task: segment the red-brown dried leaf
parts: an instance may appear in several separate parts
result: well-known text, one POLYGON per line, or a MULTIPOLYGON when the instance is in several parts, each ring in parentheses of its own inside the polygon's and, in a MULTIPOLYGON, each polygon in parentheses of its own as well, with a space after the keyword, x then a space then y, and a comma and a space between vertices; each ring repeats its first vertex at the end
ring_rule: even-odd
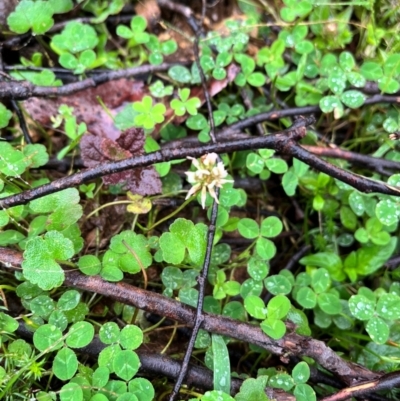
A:
POLYGON ((145 140, 145 136, 142 129, 137 129, 131 128, 133 129, 128 129, 124 131, 116 141, 122 148, 127 150, 133 155, 139 155, 143 153, 144 144, 145 140), (140 134, 137 133, 140 132, 140 134))
MULTIPOLYGON (((95 167, 105 162, 122 160, 133 156, 137 156, 143 154, 144 134, 142 129, 136 128, 132 128, 123 132, 116 141, 104 137, 91 134, 85 134, 81 140, 80 146, 82 159, 85 166, 91 168, 95 167)), ((156 194, 161 192, 161 182, 157 173, 152 166, 144 168, 139 168, 116 173, 103 177, 103 184, 110 185, 122 184, 124 189, 143 196, 156 194)))
POLYGON ((91 134, 87 134, 82 137, 80 142, 81 154, 83 162, 86 167, 91 168, 95 167, 106 160, 105 156, 101 153, 101 144, 103 137, 97 136, 91 134))
POLYGON ((108 160, 113 161, 123 160, 132 156, 132 153, 124 149, 116 142, 110 139, 106 138, 102 138, 101 141, 101 145, 100 149, 102 153, 108 160))

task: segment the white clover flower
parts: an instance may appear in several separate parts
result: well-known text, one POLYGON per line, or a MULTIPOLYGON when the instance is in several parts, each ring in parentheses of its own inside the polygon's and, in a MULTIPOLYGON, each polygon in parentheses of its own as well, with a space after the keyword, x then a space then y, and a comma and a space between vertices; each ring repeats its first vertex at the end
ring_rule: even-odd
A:
POLYGON ((205 207, 207 189, 210 194, 215 200, 219 204, 214 187, 221 188, 226 183, 234 181, 225 179, 228 174, 222 162, 216 163, 218 159, 218 155, 215 153, 210 153, 205 155, 204 155, 198 160, 190 156, 186 157, 192 161, 192 163, 197 170, 192 172, 185 172, 188 182, 194 186, 189 191, 185 199, 187 199, 199 191, 201 191, 201 203, 204 210, 205 207))

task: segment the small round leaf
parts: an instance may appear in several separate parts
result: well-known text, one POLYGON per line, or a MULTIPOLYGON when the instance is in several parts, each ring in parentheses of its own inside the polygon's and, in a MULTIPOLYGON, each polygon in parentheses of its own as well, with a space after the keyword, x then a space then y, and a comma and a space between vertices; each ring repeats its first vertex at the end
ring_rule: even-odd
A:
POLYGON ((248 218, 244 218, 239 221, 238 226, 238 230, 241 235, 245 238, 252 239, 258 237, 259 233, 259 228, 258 224, 255 220, 248 218))
POLYGON ((72 378, 75 374, 78 368, 78 361, 75 353, 69 348, 64 348, 59 350, 56 355, 53 362, 53 372, 58 379, 63 380, 68 380, 72 378))
POLYGON ((281 232, 283 228, 283 226, 282 222, 278 217, 274 216, 270 216, 262 221, 261 226, 261 235, 265 237, 270 238, 278 236, 281 232))
POLYGON ((140 365, 140 361, 138 355, 134 351, 128 350, 122 350, 116 354, 113 363, 113 367, 116 375, 124 380, 131 380, 134 375, 136 374, 139 369, 140 365))

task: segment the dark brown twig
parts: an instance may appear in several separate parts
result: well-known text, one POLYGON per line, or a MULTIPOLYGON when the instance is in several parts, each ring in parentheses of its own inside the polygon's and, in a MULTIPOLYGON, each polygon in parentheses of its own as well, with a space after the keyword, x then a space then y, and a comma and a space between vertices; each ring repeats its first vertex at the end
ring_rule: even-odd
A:
MULTIPOLYGON (((256 345, 280 357, 284 357, 288 355, 301 357, 306 356, 312 358, 323 367, 340 378, 347 386, 367 380, 376 380, 380 375, 352 362, 344 360, 322 342, 309 337, 305 337, 295 333, 293 325, 288 321, 288 333, 281 339, 275 340, 265 335, 259 327, 252 324, 234 320, 223 316, 203 312, 204 319, 202 328, 207 331, 256 345)), ((107 282, 97 276, 86 276, 75 270, 65 272, 64 285, 110 297, 119 302, 139 308, 148 312, 158 314, 192 327, 195 321, 196 310, 191 307, 157 293, 141 289, 122 282, 116 283, 107 282)), ((20 268, 23 258, 22 253, 6 248, 0 247, 0 263, 9 268, 20 268)))
MULTIPOLYGON (((189 155, 193 157, 199 157, 205 154, 214 152, 219 154, 224 153, 229 153, 239 150, 250 150, 266 148, 274 149, 281 153, 293 156, 318 170, 326 173, 348 184, 362 192, 368 193, 375 192, 389 195, 400 196, 400 190, 385 183, 366 178, 339 168, 319 158, 297 144, 297 140, 305 135, 305 126, 313 122, 313 119, 296 122, 293 127, 281 132, 263 137, 257 137, 241 140, 206 145, 190 148, 167 149, 114 162, 106 163, 89 170, 83 171, 24 192, 0 199, 0 208, 5 209, 14 206, 25 204, 32 200, 74 186, 81 184, 100 177, 129 169, 148 166, 156 163, 184 158, 189 155)), ((247 126, 253 124, 252 119, 247 119, 247 126)))
POLYGON ((171 67, 178 64, 176 63, 163 63, 159 65, 144 65, 123 70, 111 71, 105 72, 80 81, 67 84, 58 87, 48 86, 37 86, 28 81, 22 81, 0 82, 0 99, 5 99, 12 98, 16 100, 24 100, 33 97, 49 97, 70 95, 70 94, 89 88, 91 88, 106 82, 126 77, 132 77, 140 75, 146 75, 167 70, 171 67))
POLYGON ((316 155, 326 157, 337 158, 349 161, 349 162, 363 166, 379 171, 381 174, 383 169, 396 170, 396 171, 400 170, 400 163, 395 161, 378 158, 372 156, 359 154, 359 153, 349 151, 338 148, 328 148, 316 146, 303 146, 302 147, 307 150, 316 155))
POLYGON ((323 398, 319 401, 342 401, 358 396, 364 396, 364 397, 382 390, 390 390, 397 387, 400 387, 400 371, 396 371, 383 375, 377 379, 366 382, 353 386, 345 388, 334 394, 323 398))
POLYGON ((304 245, 301 249, 292 256, 284 268, 285 270, 289 270, 291 271, 298 262, 311 248, 311 246, 309 245, 304 245))
MULTIPOLYGON (((178 394, 188 369, 190 359, 195 345, 196 338, 204 320, 203 310, 204 302, 205 290, 211 259, 216 227, 216 223, 218 214, 218 206, 219 188, 215 188, 215 195, 216 199, 213 199, 210 221, 207 232, 207 241, 204 261, 201 272, 198 278, 198 284, 199 292, 197 304, 195 320, 192 332, 184 357, 179 374, 172 391, 169 400, 174 401, 178 394)), ((210 137, 213 144, 216 144, 215 131, 215 125, 210 95, 208 91, 206 79, 205 75, 200 63, 199 38, 201 31, 200 25, 194 32, 196 36, 194 44, 194 49, 195 61, 200 74, 203 91, 208 112, 210 127, 210 137)), ((202 22, 204 18, 206 7, 204 0, 202 6, 202 22)), ((221 162, 220 157, 217 162, 221 162)))

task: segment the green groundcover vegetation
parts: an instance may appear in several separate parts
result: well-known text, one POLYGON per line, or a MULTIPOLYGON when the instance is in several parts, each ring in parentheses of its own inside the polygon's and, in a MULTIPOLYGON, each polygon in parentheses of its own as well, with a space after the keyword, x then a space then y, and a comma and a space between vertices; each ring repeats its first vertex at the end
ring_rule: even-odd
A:
POLYGON ((0 275, 0 400, 142 401, 169 399, 190 338, 196 312, 203 318, 177 399, 210 401, 333 400, 360 395, 368 399, 396 399, 400 358, 400 250, 399 237, 400 202, 399 99, 400 87, 400 7, 397 1, 247 0, 211 2, 102 0, 24 0, 4 2, 0 24, 0 275))

